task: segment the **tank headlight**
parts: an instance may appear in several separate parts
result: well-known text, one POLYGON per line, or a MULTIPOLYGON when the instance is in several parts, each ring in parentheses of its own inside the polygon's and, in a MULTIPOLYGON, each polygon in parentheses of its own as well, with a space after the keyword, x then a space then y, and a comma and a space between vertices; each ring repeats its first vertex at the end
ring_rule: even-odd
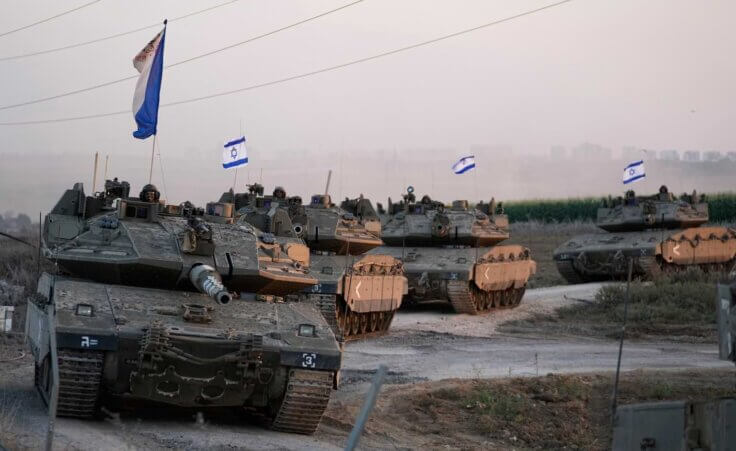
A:
POLYGON ((93 308, 91 305, 87 304, 77 304, 76 309, 76 315, 82 316, 86 316, 90 317, 93 316, 93 308))
POLYGON ((315 326, 311 324, 300 324, 298 327, 298 335, 304 337, 314 337, 316 334, 315 326))

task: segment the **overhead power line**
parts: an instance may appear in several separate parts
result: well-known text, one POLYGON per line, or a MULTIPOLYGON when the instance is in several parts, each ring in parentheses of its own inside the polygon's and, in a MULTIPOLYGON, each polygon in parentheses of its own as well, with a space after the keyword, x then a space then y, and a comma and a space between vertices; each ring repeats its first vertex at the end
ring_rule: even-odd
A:
POLYGON ((14 29, 10 30, 0 33, 0 38, 20 31, 25 30, 40 24, 47 22, 74 12, 82 9, 97 3, 102 0, 94 0, 92 1, 74 8, 57 14, 33 23, 14 29))
MULTIPOLYGON (((364 1, 365 0, 357 0, 352 2, 291 24, 244 40, 236 43, 177 62, 164 66, 167 69, 174 67, 225 51, 275 34, 301 25, 339 11, 364 1)), ((138 78, 138 74, 129 76, 91 86, 46 97, 8 105, 0 106, 0 110, 6 110, 24 106, 36 104, 102 88, 138 78)))
MULTIPOLYGON (((47 49, 34 52, 10 56, 0 57, 0 61, 4 61, 20 59, 52 53, 71 49, 93 44, 133 34, 143 31, 155 28, 160 27, 161 23, 160 21, 153 24, 122 32, 90 40, 64 46, 47 49)), ((236 2, 240 0, 231 0, 176 17, 168 20, 169 23, 201 14, 236 2)))
MULTIPOLYGON (((254 85, 213 94, 162 104, 162 108, 197 102, 205 100, 243 92, 296 80, 370 61, 433 44, 442 41, 463 35, 550 9, 574 1, 572 0, 563 0, 558 2, 493 21, 478 26, 407 46, 366 57, 308 72, 254 85)), ((130 110, 103 113, 81 116, 39 120, 11 122, 0 122, 0 126, 30 125, 74 121, 127 114, 131 114, 130 110)))

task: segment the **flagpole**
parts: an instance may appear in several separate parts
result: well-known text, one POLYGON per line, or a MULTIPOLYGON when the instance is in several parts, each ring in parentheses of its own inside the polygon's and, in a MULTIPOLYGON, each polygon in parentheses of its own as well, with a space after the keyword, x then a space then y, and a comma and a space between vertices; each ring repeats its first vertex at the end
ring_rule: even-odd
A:
POLYGON ((152 175, 154 160, 155 151, 156 139, 156 134, 154 134, 153 137, 152 147, 151 154, 151 159, 149 169, 149 176, 148 183, 151 184, 152 182, 152 175))

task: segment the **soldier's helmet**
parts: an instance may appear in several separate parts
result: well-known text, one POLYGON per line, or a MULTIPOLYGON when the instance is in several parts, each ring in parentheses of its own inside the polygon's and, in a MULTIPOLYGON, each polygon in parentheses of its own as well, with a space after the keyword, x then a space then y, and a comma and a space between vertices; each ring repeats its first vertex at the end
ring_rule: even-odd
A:
POLYGON ((141 201, 154 203, 159 201, 160 197, 160 193, 157 189, 155 185, 151 184, 146 184, 142 189, 139 195, 139 198, 141 201))
POLYGON ((666 185, 662 185, 659 189, 659 193, 662 194, 668 193, 668 189, 666 185))
POLYGON ((286 197, 286 193, 283 187, 279 186, 278 186, 274 189, 273 193, 273 197, 277 199, 285 199, 286 197))

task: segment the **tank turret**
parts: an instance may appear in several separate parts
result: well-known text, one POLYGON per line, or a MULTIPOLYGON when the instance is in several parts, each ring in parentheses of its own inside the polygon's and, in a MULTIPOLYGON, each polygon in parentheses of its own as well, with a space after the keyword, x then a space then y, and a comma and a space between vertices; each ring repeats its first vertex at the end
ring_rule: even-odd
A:
POLYGON ((449 208, 442 202, 436 201, 426 194, 417 203, 414 188, 410 186, 399 203, 393 203, 389 197, 387 210, 380 216, 382 223, 381 236, 386 245, 369 252, 390 255, 401 260, 409 282, 408 301, 413 302, 447 299, 459 313, 477 314, 504 307, 514 307, 520 303, 529 277, 535 273, 536 265, 530 257, 529 250, 521 246, 496 246, 509 237, 508 220, 506 216, 498 212, 494 201, 490 204, 480 204, 484 208, 471 208, 467 200, 455 200, 449 208))
POLYGON ((663 184, 657 193, 651 196, 637 196, 633 190, 628 190, 622 198, 604 198, 598 211, 596 225, 608 233, 600 233, 576 236, 559 246, 552 254, 560 274, 570 283, 579 283, 589 281, 626 278, 629 258, 634 260, 633 274, 638 277, 653 278, 663 271, 673 271, 696 265, 705 271, 729 268, 736 264, 736 229, 717 226, 703 226, 708 220, 708 206, 704 195, 699 195, 694 191, 676 198, 663 184))
POLYGON ((272 236, 246 224, 231 227, 234 220, 234 204, 225 202, 211 202, 202 210, 186 204, 166 206, 162 204, 155 186, 146 184, 137 198, 119 198, 116 210, 102 210, 89 218, 86 199, 81 184, 76 184, 72 190, 68 190, 45 220, 44 239, 46 255, 69 273, 101 282, 172 289, 201 288, 188 276, 196 266, 201 265, 212 268, 219 275, 227 289, 233 292, 251 292, 281 295, 297 291, 314 284, 316 280, 308 274, 309 252, 305 245, 295 240, 274 240, 272 236))
POLYGON ((466 200, 457 200, 452 203, 452 207, 448 208, 441 202, 434 201, 427 194, 421 198, 420 202, 416 202, 412 187, 409 187, 401 204, 390 204, 390 214, 384 217, 381 237, 388 246, 445 246, 449 245, 478 247, 494 245, 509 238, 507 216, 494 212, 490 214, 478 209, 472 209, 466 200))
POLYGON ((702 196, 698 197, 695 191, 692 195, 684 194, 678 199, 673 196, 664 184, 656 195, 650 196, 636 196, 633 190, 627 191, 624 197, 605 202, 603 206, 598 209, 596 223, 598 227, 609 232, 639 231, 650 229, 671 229, 697 227, 708 222, 708 207, 702 196))

